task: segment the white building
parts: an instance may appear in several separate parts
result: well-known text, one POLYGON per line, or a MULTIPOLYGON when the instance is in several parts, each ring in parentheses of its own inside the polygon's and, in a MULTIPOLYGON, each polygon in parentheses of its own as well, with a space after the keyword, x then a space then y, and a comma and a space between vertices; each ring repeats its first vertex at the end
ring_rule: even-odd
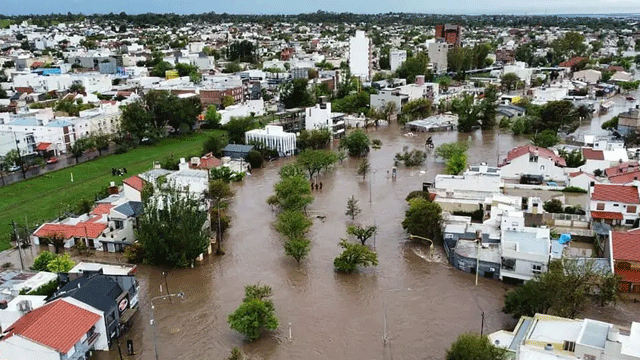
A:
POLYGON ((36 358, 40 360, 59 360, 63 359, 76 360, 87 360, 86 354, 91 351, 100 350, 109 350, 108 339, 103 312, 72 298, 65 298, 56 300, 29 312, 23 316, 12 325, 0 341, 0 349, 3 359, 12 360, 19 360, 36 358), (33 329, 40 329, 40 331, 33 331, 33 329))
POLYGON ((432 65, 434 73, 439 75, 445 73, 447 70, 448 65, 447 61, 448 49, 448 44, 444 42, 431 42, 428 46, 428 52, 429 60, 432 65))
POLYGON ((456 211, 463 211, 472 212, 478 210, 485 201, 488 198, 501 193, 502 182, 500 176, 500 169, 483 165, 473 166, 471 171, 467 171, 462 175, 446 175, 442 174, 436 175, 434 182, 434 188, 429 190, 436 194, 435 202, 439 203, 443 210, 451 212, 456 211))
POLYGON ((574 360, 640 360, 640 323, 633 321, 627 335, 622 334, 621 330, 612 324, 589 319, 571 319, 541 314, 537 314, 532 317, 521 317, 513 332, 502 330, 489 334, 489 341, 497 347, 506 349, 514 360, 536 359, 541 360, 555 360, 559 359, 574 360))
POLYGON ((390 52, 390 67, 391 71, 396 71, 404 62, 407 58, 407 54, 406 50, 395 50, 390 52))
POLYGON ((565 181, 567 176, 564 171, 564 167, 566 167, 566 161, 548 149, 531 145, 524 145, 511 150, 500 166, 502 177, 508 179, 519 179, 524 175, 532 175, 541 176, 545 180, 565 181))
POLYGON ((283 128, 280 126, 267 125, 264 129, 256 129, 245 132, 245 142, 248 144, 254 141, 264 144, 267 148, 275 150, 282 156, 289 156, 294 154, 296 147, 296 134, 284 132, 283 128))
POLYGON ((22 154, 26 155, 35 153, 40 144, 47 144, 47 150, 53 150, 56 156, 62 153, 66 153, 68 147, 72 145, 77 139, 74 124, 70 121, 66 119, 54 119, 36 114, 32 117, 25 116, 12 118, 9 122, 5 122, 0 118, 0 155, 4 155, 11 150, 16 149, 16 142, 22 154))
POLYGON ((358 77, 364 81, 369 80, 371 76, 372 65, 371 42, 369 38, 367 38, 364 31, 357 30, 354 37, 350 38, 349 46, 349 65, 352 76, 358 77))
POLYGON ((524 227, 524 213, 520 211, 510 211, 503 214, 500 227, 502 232, 501 237, 501 262, 500 278, 502 281, 505 277, 527 281, 531 279, 536 275, 547 271, 551 253, 550 230, 547 228, 524 227))
POLYGON ((639 214, 640 198, 637 187, 619 184, 595 184, 590 189, 590 200, 589 211, 591 218, 595 221, 601 221, 613 225, 618 225, 633 226, 640 216, 639 214))
POLYGON ((595 84, 600 81, 602 77, 602 73, 600 71, 592 69, 588 69, 586 70, 578 71, 573 73, 572 79, 575 80, 583 82, 589 84, 595 84))
POLYGON ((503 69, 503 74, 513 73, 517 75, 525 84, 530 85, 531 79, 533 72, 533 68, 526 68, 526 63, 522 62, 516 62, 515 65, 505 65, 503 69))
POLYGON ((257 100, 249 100, 244 103, 230 106, 227 107, 223 110, 219 110, 218 112, 221 116, 220 124, 224 125, 230 121, 234 117, 244 117, 252 115, 257 116, 261 116, 265 114, 264 99, 259 99, 257 100))
POLYGON ((331 102, 324 103, 317 104, 313 107, 309 107, 305 109, 305 130, 309 131, 324 128, 329 129, 333 138, 341 137, 344 134, 345 130, 344 114, 340 113, 331 113, 331 102))

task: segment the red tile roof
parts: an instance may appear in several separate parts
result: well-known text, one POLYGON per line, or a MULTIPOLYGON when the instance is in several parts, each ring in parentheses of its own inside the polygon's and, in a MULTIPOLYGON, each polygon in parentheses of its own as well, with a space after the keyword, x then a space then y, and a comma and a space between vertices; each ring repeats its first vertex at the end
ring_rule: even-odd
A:
POLYGON ((96 238, 107 228, 107 224, 103 223, 95 223, 96 217, 86 222, 81 222, 75 225, 61 224, 55 224, 49 223, 45 224, 33 234, 39 237, 48 237, 57 234, 61 234, 65 239, 69 239, 73 237, 77 237, 96 238))
POLYGON ((640 204, 640 199, 637 187, 635 186, 630 186, 614 184, 595 184, 591 196, 591 200, 615 202, 629 204, 640 204))
POLYGON ((639 164, 635 162, 628 162, 615 166, 605 169, 605 173, 607 177, 614 176, 612 175, 628 172, 637 170, 639 168, 639 164))
POLYGON ((214 156, 213 157, 212 153, 208 153, 200 158, 200 164, 195 168, 204 169, 212 169, 218 167, 222 165, 222 161, 214 156))
POLYGON ((143 190, 144 186, 144 180, 139 177, 135 175, 131 177, 123 180, 123 184, 125 184, 141 192, 143 190))
POLYGON ((575 57, 571 59, 563 62, 558 65, 561 67, 571 67, 577 64, 583 60, 586 60, 586 58, 582 57, 575 57))
POLYGON ((591 211, 591 217, 594 219, 605 219, 622 220, 624 216, 620 213, 613 212, 599 211, 591 211))
POLYGON ((640 262, 640 233, 636 232, 620 232, 612 231, 612 238, 613 258, 617 260, 636 261, 640 262))
POLYGON ((605 160, 604 156, 604 152, 601 150, 594 150, 591 148, 583 148, 582 150, 583 156, 585 159, 592 160, 605 160))
POLYGON ((628 172, 614 175, 608 178, 611 183, 618 184, 627 184, 632 182, 635 180, 640 180, 640 170, 635 170, 637 171, 628 172))
POLYGON ((13 324, 8 330, 9 332, 8 337, 18 335, 55 350, 61 353, 66 353, 101 319, 100 315, 81 308, 68 302, 63 299, 59 299, 34 310, 26 314, 13 324))
POLYGON ((37 144, 36 149, 36 150, 41 151, 46 151, 49 147, 51 144, 52 143, 45 142, 41 142, 37 144))
POLYGON ((552 159, 555 164, 562 167, 566 167, 566 160, 558 156, 552 151, 546 148, 533 146, 534 145, 525 145, 512 149, 508 154, 504 161, 500 166, 503 166, 509 163, 514 159, 518 158, 526 154, 534 153, 538 152, 538 157, 552 159))
POLYGON ((569 177, 573 178, 579 176, 583 174, 595 180, 596 179, 594 175, 584 172, 580 170, 580 171, 569 173, 569 177))
POLYGON ((92 215, 101 215, 108 214, 113 206, 114 205, 108 204, 100 204, 96 206, 91 212, 92 215))

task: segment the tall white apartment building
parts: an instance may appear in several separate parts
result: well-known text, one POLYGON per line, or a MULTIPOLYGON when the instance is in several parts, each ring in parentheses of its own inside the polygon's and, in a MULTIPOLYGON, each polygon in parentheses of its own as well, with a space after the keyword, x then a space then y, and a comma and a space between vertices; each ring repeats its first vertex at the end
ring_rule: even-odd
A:
POLYGON ((448 64, 447 61, 448 47, 449 45, 445 42, 433 42, 428 44, 428 54, 430 63, 432 64, 434 73, 438 74, 442 74, 446 72, 448 64))
POLYGON ((372 51, 370 39, 366 37, 365 32, 360 30, 357 30, 354 37, 350 38, 349 59, 350 70, 352 75, 358 77, 362 80, 369 80, 371 76, 372 64, 372 51))
POLYGON ((390 67, 391 71, 396 71, 404 62, 407 58, 407 54, 406 50, 396 50, 390 52, 390 67))

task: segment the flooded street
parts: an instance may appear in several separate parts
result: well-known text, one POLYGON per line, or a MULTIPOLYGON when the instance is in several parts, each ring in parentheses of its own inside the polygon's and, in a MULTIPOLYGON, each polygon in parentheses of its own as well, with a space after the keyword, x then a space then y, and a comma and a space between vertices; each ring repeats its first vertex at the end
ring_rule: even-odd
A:
MULTIPOLYGON (((154 300, 157 329, 157 345, 160 359, 226 359, 234 346, 240 346, 248 355, 264 359, 442 359, 447 348, 461 332, 480 332, 481 312, 485 313, 484 334, 515 325, 515 320, 501 312, 504 293, 510 287, 496 280, 480 279, 479 286, 474 286, 474 275, 454 270, 443 259, 441 247, 436 247, 434 261, 429 260, 428 247, 408 242, 400 224, 404 216, 406 195, 411 191, 421 189, 423 181, 431 181, 444 165, 433 161, 433 153, 422 168, 407 169, 399 165, 397 179, 393 181, 387 173, 393 166, 393 156, 405 146, 422 148, 427 134, 406 137, 396 124, 370 131, 371 139, 382 139, 382 149, 371 151, 370 160, 373 171, 364 181, 356 174, 359 159, 348 159, 320 177, 324 189, 313 192, 315 200, 308 210, 314 221, 309 237, 313 244, 309 256, 300 266, 284 253, 280 236, 271 226, 276 215, 265 202, 278 178, 278 169, 286 160, 269 163, 235 186, 236 194, 231 210, 233 224, 222 243, 226 254, 220 257, 210 256, 195 269, 170 269, 168 276, 169 291, 185 291, 185 300, 154 300), (350 222, 344 214, 347 200, 352 194, 358 199, 363 212, 356 218, 356 223, 377 225, 379 230, 375 239, 368 242, 378 253, 379 265, 351 275, 337 274, 333 269, 333 259, 341 252, 338 243, 350 222), (226 321, 228 315, 240 305, 245 284, 271 285, 280 328, 253 343, 245 343, 241 334, 230 329, 226 321), (388 342, 384 346, 385 318, 388 342), (327 217, 323 222, 318 215, 327 217)), ((137 354, 130 359, 155 359, 153 329, 150 325, 150 298, 160 295, 160 286, 165 287, 161 267, 139 266, 140 296, 140 311, 134 316, 132 329, 120 339, 124 354, 127 340, 132 338, 137 354)), ((431 133, 436 146, 444 142, 470 140, 469 163, 487 162, 492 165, 510 149, 528 142, 526 138, 514 138, 511 134, 479 131, 473 134, 431 133)), ((109 353, 96 354, 98 359, 120 359, 116 348, 109 353)))
MULTIPOLYGON (((431 154, 423 175, 418 168, 406 169, 400 164, 398 178, 394 181, 386 173, 393 165, 393 156, 405 146, 422 148, 427 134, 406 138, 395 124, 370 131, 370 137, 382 139, 383 149, 371 151, 370 160, 375 173, 364 181, 356 173, 359 159, 348 159, 331 171, 322 174, 323 190, 314 191, 315 200, 308 210, 315 221, 309 236, 312 241, 310 256, 300 266, 284 254, 281 240, 271 225, 275 215, 265 201, 272 192, 282 162, 272 162, 235 186, 236 194, 231 211, 233 222, 223 245, 227 255, 221 257, 211 256, 195 269, 169 270, 168 280, 170 292, 185 291, 185 301, 154 300, 158 334, 158 349, 161 359, 224 359, 234 346, 241 346, 248 354, 267 359, 441 359, 447 347, 461 332, 480 331, 481 311, 485 312, 485 334, 514 324, 511 318, 500 311, 507 286, 497 281, 481 279, 479 286, 474 286, 474 276, 452 269, 439 255, 430 263, 427 247, 407 241, 400 224, 405 210, 405 197, 410 191, 421 189, 422 181, 431 181, 443 164, 433 164, 431 154), (333 258, 341 252, 337 244, 351 222, 344 215, 347 199, 355 194, 363 211, 355 220, 362 224, 375 224, 380 228, 374 243, 379 257, 379 266, 351 275, 336 274, 333 269, 333 258), (280 328, 254 343, 244 343, 242 336, 229 328, 225 318, 241 303, 244 285, 258 283, 272 286, 280 328), (383 344, 386 301, 387 347, 383 344), (317 214, 326 216, 324 222, 316 218, 317 214), (292 336, 289 340, 289 323, 292 336)), ((153 329, 150 325, 150 298, 159 295, 163 268, 139 266, 140 296, 140 311, 135 315, 133 328, 121 338, 123 350, 127 339, 131 338, 138 353, 135 359, 154 359, 153 329)), ((497 152, 504 152, 528 141, 505 134, 477 133, 470 136, 451 133, 432 133, 435 144, 466 139, 471 140, 470 163, 485 161, 495 165, 497 152)), ((117 349, 98 358, 119 359, 117 349)))

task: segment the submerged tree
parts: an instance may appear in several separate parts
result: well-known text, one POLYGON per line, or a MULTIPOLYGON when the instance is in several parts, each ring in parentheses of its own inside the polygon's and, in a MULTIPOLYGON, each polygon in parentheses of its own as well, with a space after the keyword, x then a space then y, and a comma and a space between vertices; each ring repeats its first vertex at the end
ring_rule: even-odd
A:
POLYGON ((377 230, 377 226, 370 226, 364 227, 357 225, 352 225, 347 228, 347 233, 356 237, 360 241, 362 245, 365 245, 365 242, 375 234, 377 230))
POLYGON ((310 250, 310 246, 311 242, 305 238, 299 238, 295 239, 292 239, 285 242, 284 246, 285 254, 292 257, 299 263, 307 256, 310 250))
POLYGON ((355 218, 361 211, 360 207, 358 205, 358 200, 352 195, 348 200, 347 205, 347 209, 345 213, 345 215, 350 216, 353 221, 355 218))
POLYGON ((227 321, 231 328, 245 335, 249 341, 254 341, 259 337, 263 329, 274 330, 278 327, 279 323, 275 313, 275 308, 273 302, 268 298, 272 296, 272 290, 270 286, 248 285, 245 288, 245 296, 241 305, 232 313, 228 317, 227 321))
POLYGON ((335 269, 341 272, 351 273, 357 270, 358 266, 368 267, 369 266, 374 266, 378 264, 377 255, 374 251, 372 251, 365 245, 354 243, 350 243, 343 239, 339 244, 344 250, 339 256, 334 259, 334 265, 335 269))

